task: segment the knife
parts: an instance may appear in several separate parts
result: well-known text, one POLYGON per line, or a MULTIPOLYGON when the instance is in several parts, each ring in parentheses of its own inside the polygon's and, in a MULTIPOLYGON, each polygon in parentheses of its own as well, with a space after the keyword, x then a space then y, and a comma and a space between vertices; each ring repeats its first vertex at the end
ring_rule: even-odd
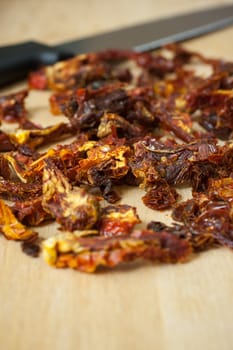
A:
POLYGON ((69 58, 77 54, 103 50, 108 48, 131 49, 140 52, 150 51, 172 42, 179 42, 212 32, 233 24, 233 5, 228 5, 205 9, 195 12, 178 15, 174 17, 168 17, 137 25, 89 37, 52 46, 45 45, 34 41, 31 41, 9 46, 4 46, 0 48, 0 85, 4 85, 24 78, 32 70, 44 65, 49 65, 61 60, 69 58))

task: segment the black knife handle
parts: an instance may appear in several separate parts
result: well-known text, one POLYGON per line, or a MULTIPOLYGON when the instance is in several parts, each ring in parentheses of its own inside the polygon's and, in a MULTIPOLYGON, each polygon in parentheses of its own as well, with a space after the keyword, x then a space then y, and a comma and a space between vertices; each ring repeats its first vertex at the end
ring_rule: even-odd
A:
POLYGON ((30 71, 44 65, 49 65, 54 63, 61 59, 65 59, 71 57, 71 55, 60 51, 52 47, 46 45, 31 41, 26 42, 14 45, 0 47, 0 85, 2 86, 19 80, 25 78, 30 71))

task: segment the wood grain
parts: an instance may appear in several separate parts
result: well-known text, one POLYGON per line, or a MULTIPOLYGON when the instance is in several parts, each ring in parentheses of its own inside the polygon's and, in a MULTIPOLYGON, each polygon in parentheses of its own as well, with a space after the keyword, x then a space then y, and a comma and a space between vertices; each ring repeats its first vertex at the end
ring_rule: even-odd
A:
MULTIPOLYGON (((233 335, 232 331, 233 317, 233 253, 226 249, 218 249, 203 253, 187 264, 168 266, 156 266, 152 264, 137 264, 127 268, 119 268, 113 272, 102 272, 95 275, 89 275, 69 270, 56 270, 46 265, 42 259, 32 259, 21 253, 20 244, 7 241, 0 236, 0 350, 47 350, 51 349, 62 350, 87 350, 91 349, 132 350, 187 350, 231 350, 233 346, 233 335)), ((185 45, 192 49, 197 49, 208 55, 233 59, 233 50, 232 45, 233 27, 189 42, 185 45)), ((28 101, 31 117, 40 121, 45 125, 52 121, 47 108, 47 93, 33 93, 28 101)), ((169 221, 169 213, 156 213, 140 205, 141 193, 125 188, 124 203, 138 205, 140 214, 144 222, 153 219, 169 221)), ((17 31, 16 40, 26 37, 21 25, 24 19, 15 17, 13 28, 9 35, 1 33, 1 41, 10 42, 17 31)), ((55 36, 36 19, 37 26, 41 26, 41 40, 47 37, 49 42, 55 40, 55 36)), ((56 230, 56 225, 40 228, 40 233, 45 236, 53 234, 56 230)), ((16 11, 12 8, 6 8, 6 4, 2 0, 0 6, 5 6, 5 13, 8 17, 16 11)), ((191 7, 190 2, 176 1, 179 9, 191 7)), ((119 25, 124 24, 125 19, 115 18, 112 13, 112 23, 119 25)), ((219 1, 196 1, 197 4, 222 3, 219 1)), ((144 1, 148 9, 154 9, 154 2, 144 1)), ((70 36, 72 28, 64 31, 62 39, 70 36)), ((39 2, 30 2, 30 9, 39 7, 39 2)), ((141 16, 137 11, 137 19, 145 19, 145 8, 141 16)), ((169 9, 175 8, 175 2, 167 1, 169 9)), ((81 5, 87 8, 93 1, 87 1, 81 5)), ((183 196, 187 197, 189 192, 183 191, 183 196)), ((26 6, 27 0, 18 3, 26 6)), ((16 1, 6 2, 15 6, 16 1)), ((166 7, 161 1, 161 10, 166 7)), ((47 11, 44 18, 50 18, 47 11)), ((129 15, 129 22, 134 17, 129 15)), ((91 32, 95 31, 94 25, 91 32)), ((91 23, 90 17, 87 23, 91 23)), ((32 28, 32 34, 36 35, 32 28)))

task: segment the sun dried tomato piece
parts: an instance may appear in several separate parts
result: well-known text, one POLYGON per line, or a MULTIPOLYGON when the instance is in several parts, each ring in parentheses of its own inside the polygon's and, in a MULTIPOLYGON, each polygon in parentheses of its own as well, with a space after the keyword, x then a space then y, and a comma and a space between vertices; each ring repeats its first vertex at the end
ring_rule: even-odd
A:
POLYGON ((45 160, 51 158, 55 163, 58 168, 73 182, 75 183, 76 169, 81 158, 85 158, 88 150, 92 148, 96 145, 95 141, 86 142, 85 143, 86 139, 79 139, 68 145, 58 145, 54 148, 50 148, 46 153, 40 154, 32 153, 36 156, 34 160, 33 157, 27 157, 28 161, 25 160, 21 161, 22 155, 21 153, 19 158, 19 153, 16 153, 14 158, 8 154, 3 156, 9 163, 15 172, 16 176, 20 178, 24 182, 29 182, 42 181, 43 172, 44 164, 45 160))
POLYGON ((10 151, 15 150, 15 146, 12 142, 9 136, 10 135, 8 135, 2 131, 0 131, 0 152, 6 152, 10 151))
POLYGON ((44 90, 48 88, 48 79, 45 68, 41 68, 40 70, 33 72, 32 71, 29 75, 28 80, 29 87, 33 89, 44 90))
POLYGON ((53 219, 52 218, 52 216, 42 208, 42 197, 38 197, 36 198, 29 199, 27 200, 22 202, 16 201, 13 206, 12 209, 14 213, 18 220, 26 225, 33 226, 37 226, 45 221, 53 219))
POLYGON ((72 90, 69 90, 65 91, 52 94, 50 98, 49 99, 50 107, 50 111, 53 113, 51 114, 58 115, 63 114, 63 110, 68 103, 70 102, 71 98, 74 94, 74 91, 72 90))
POLYGON ((111 85, 97 90, 79 89, 76 95, 76 99, 71 99, 70 103, 63 110, 64 114, 69 118, 71 123, 73 127, 83 130, 93 127, 97 127, 100 121, 100 119, 104 114, 105 112, 118 114, 121 115, 125 111, 128 100, 127 94, 122 88, 118 88, 111 85))
POLYGON ((175 136, 186 142, 190 142, 195 140, 195 136, 193 134, 192 125, 192 121, 191 116, 187 113, 178 111, 172 112, 167 111, 162 109, 161 106, 157 106, 155 111, 156 115, 156 116, 162 124, 162 128, 164 128, 173 132, 175 136))
POLYGON ((41 250, 41 239, 37 237, 33 238, 27 241, 22 242, 21 244, 21 248, 23 252, 31 257, 37 258, 40 254, 41 250))
POLYGON ((31 88, 42 89, 48 88, 57 91, 62 91, 74 87, 82 87, 92 82, 108 79, 112 79, 111 69, 109 65, 103 61, 99 60, 97 54, 83 54, 67 60, 59 62, 51 66, 49 66, 44 69, 32 73, 29 77, 29 84, 31 88))
POLYGON ((4 178, 4 179, 8 179, 11 178, 11 169, 7 160, 4 156, 0 154, 0 176, 4 178))
POLYGON ((178 196, 178 194, 175 189, 171 188, 164 180, 161 180, 156 183, 142 198, 143 203, 148 207, 155 210, 162 210, 171 208, 174 203, 176 203, 178 196))
POLYGON ((0 231, 7 239, 12 240, 18 240, 22 241, 30 239, 33 237, 37 236, 37 233, 27 228, 17 220, 12 211, 10 207, 1 200, 0 201, 0 231))
POLYGON ((38 124, 37 124, 26 118, 23 118, 18 121, 19 123, 20 128, 24 130, 41 130, 44 128, 38 124))
POLYGON ((217 164, 211 163, 208 161, 204 161, 202 162, 194 163, 190 168, 190 179, 192 187, 194 192, 203 192, 207 189, 208 185, 208 182, 211 177, 218 177, 218 171, 216 165, 217 164))
POLYGON ((131 81, 132 75, 129 69, 121 67, 121 62, 127 59, 132 59, 139 55, 132 51, 116 50, 108 50, 103 52, 86 54, 82 54, 68 60, 54 64, 53 66, 46 67, 34 72, 29 75, 29 87, 37 89, 44 89, 49 88, 56 91, 64 91, 71 88, 78 87, 90 86, 93 88, 99 88, 103 84, 116 81, 131 81))
POLYGON ((26 130, 20 130, 20 129, 15 133, 8 134, 13 144, 17 145, 15 146, 27 144, 28 146, 32 148, 36 148, 39 146, 43 145, 59 140, 60 138, 71 134, 71 131, 70 126, 64 123, 60 123, 55 125, 40 129, 30 130, 32 129, 26 130))
POLYGON ((194 237, 202 249, 206 248, 205 244, 201 241, 208 237, 212 242, 227 245, 232 248, 232 235, 233 219, 232 215, 233 201, 232 197, 233 189, 233 178, 224 178, 222 179, 210 179, 206 194, 202 193, 196 193, 192 199, 177 205, 173 212, 173 219, 183 222, 187 229, 192 233, 192 237, 194 237))
POLYGON ((161 55, 154 55, 153 53, 147 52, 146 53, 138 54, 136 57, 136 61, 138 65, 146 70, 151 74, 155 75, 159 77, 164 77, 164 75, 171 72, 175 70, 175 65, 174 61, 166 58, 161 55))
POLYGON ((232 120, 233 112, 233 95, 232 90, 216 90, 208 92, 204 91, 199 91, 189 95, 188 98, 188 105, 193 113, 196 109, 200 110, 200 114, 199 123, 207 130, 214 133, 215 136, 223 140, 228 139, 233 130, 233 124, 232 120))
MULTIPOLYGON (((111 115, 111 125, 108 119, 108 127, 113 125, 113 118, 115 119, 116 128, 121 129, 120 132, 126 132, 126 129, 122 130, 123 125, 127 126, 129 122, 132 124, 128 131, 135 136, 139 136, 144 134, 148 127, 155 123, 155 118, 150 109, 151 100, 154 94, 152 88, 139 88, 127 90, 124 84, 116 83, 118 84, 110 84, 96 90, 85 88, 87 89, 78 89, 75 94, 72 95, 69 102, 63 103, 55 108, 62 111, 69 119, 72 126, 78 130, 81 130, 87 132, 92 132, 91 137, 96 136, 97 132, 101 137, 102 130, 106 134, 104 129, 106 122, 103 124, 102 118, 106 115, 111 115), (101 130, 98 130, 101 121, 102 121, 101 130), (113 117, 113 115, 116 115, 120 117, 113 117)), ((107 132, 109 134, 109 128, 107 132)))
POLYGON ((0 120, 3 120, 7 122, 16 122, 22 118, 25 118, 27 113, 25 107, 25 99, 28 95, 28 91, 27 90, 23 90, 18 92, 3 96, 0 97, 0 120))
POLYGON ((98 125, 97 136, 98 138, 102 138, 112 134, 116 132, 117 136, 123 138, 121 137, 126 137, 126 139, 132 142, 138 137, 142 136, 145 132, 145 128, 143 128, 140 124, 136 123, 132 124, 122 117, 116 114, 110 113, 106 113, 101 117, 99 127, 98 125))
POLYGON ((193 59, 199 63, 203 63, 214 64, 215 62, 215 60, 210 59, 199 53, 199 52, 187 50, 186 48, 178 44, 174 43, 170 43, 166 45, 165 44, 165 49, 169 50, 169 51, 173 52, 174 56, 173 58, 176 64, 179 65, 183 65, 188 63, 193 60, 193 59))
POLYGON ((135 225, 141 222, 136 211, 136 208, 128 205, 121 205, 113 206, 111 205, 104 208, 101 213, 100 220, 98 225, 100 234, 106 237, 111 237, 130 234, 135 225))
POLYGON ((67 179, 51 160, 46 160, 43 172, 43 189, 42 208, 46 211, 60 224, 63 230, 71 231, 78 230, 87 230, 92 228, 99 218, 99 203, 95 196, 88 193, 85 189, 79 188, 72 188, 67 179))
POLYGON ((122 178, 126 175, 129 169, 128 163, 127 159, 130 153, 130 148, 125 146, 115 146, 106 144, 106 145, 94 147, 90 149, 87 153, 87 158, 79 160, 79 165, 76 170, 76 179, 78 183, 88 184, 98 186, 109 186, 109 181, 113 182, 122 178))
POLYGON ((187 144, 175 144, 172 146, 168 146, 164 143, 158 141, 153 137, 146 137, 146 138, 134 144, 134 155, 130 161, 130 165, 133 173, 137 178, 141 179, 142 187, 151 188, 161 179, 166 180, 169 185, 188 184, 193 182, 195 185, 198 180, 196 175, 196 183, 192 177, 192 170, 194 174, 193 166, 206 161, 215 164, 214 158, 211 158, 219 151, 214 140, 209 141, 201 140, 187 144))
POLYGON ((109 203, 114 203, 120 200, 121 198, 120 194, 113 188, 113 184, 111 180, 108 181, 102 185, 99 186, 99 189, 101 193, 103 198, 109 203))
POLYGON ((196 253, 218 246, 218 242, 216 238, 209 232, 198 232, 194 230, 190 227, 185 225, 173 224, 172 226, 168 226, 160 222, 155 222, 151 221, 147 226, 147 228, 156 232, 166 231, 180 239, 184 240, 190 244, 192 248, 193 252, 198 252, 196 253))
POLYGON ((160 98, 167 107, 171 107, 183 110, 186 106, 186 98, 185 98, 187 91, 189 91, 190 86, 192 86, 192 89, 202 83, 203 79, 195 75, 195 71, 186 70, 179 68, 176 72, 175 76, 165 79, 155 81, 153 86, 155 94, 160 97, 160 98))
POLYGON ((214 197, 220 198, 229 202, 233 208, 233 178, 231 177, 226 177, 228 178, 214 179, 210 179, 209 182, 208 192, 209 196, 214 197))
POLYGON ((77 238, 71 234, 65 234, 52 237, 43 242, 43 254, 44 258, 48 264, 58 267, 68 267, 80 270, 86 272, 94 272, 98 267, 103 266, 112 268, 124 262, 128 262, 140 259, 144 259, 159 262, 168 263, 185 262, 191 253, 191 248, 189 243, 176 237, 176 236, 165 232, 157 233, 151 231, 145 230, 135 232, 134 235, 115 238, 77 238))
MULTIPOLYGON (((11 179, 16 179, 16 177, 20 181, 24 183, 28 181, 25 180, 25 173, 27 165, 27 162, 25 162, 25 163, 18 160, 17 157, 16 153, 4 153, 4 155, 2 155, 2 164, 4 164, 4 168, 3 170, 7 172, 8 176, 4 176, 4 174, 1 175, 7 180, 8 178, 11 179)), ((23 157, 25 161, 25 159, 27 157, 23 157)), ((30 159, 31 161, 31 157, 29 157, 30 159)))
POLYGON ((220 244, 223 246, 227 247, 231 249, 233 249, 233 227, 231 224, 231 228, 227 231, 229 232, 216 232, 214 236, 215 236, 215 238, 218 242, 220 244))
MULTIPOLYGON (((173 219, 177 221, 183 222, 184 224, 188 224, 195 220, 195 219, 199 214, 199 207, 197 202, 193 199, 189 199, 189 200, 182 202, 176 205, 173 210, 172 215, 173 219)), ((205 201, 206 200, 206 196, 203 196, 203 201, 205 201)))
POLYGON ((152 221, 147 224, 147 229, 150 230, 154 231, 155 232, 159 232, 167 230, 169 227, 165 224, 161 222, 157 221, 152 221))
POLYGON ((211 198, 207 196, 201 195, 202 196, 197 196, 193 199, 183 203, 179 204, 176 208, 173 214, 173 219, 179 220, 183 222, 194 229, 198 232, 204 232, 204 231, 212 233, 222 230, 228 229, 229 223, 230 218, 229 217, 230 209, 229 204, 223 201, 219 200, 211 200, 211 198), (189 209, 189 212, 186 210, 189 209))
POLYGON ((0 197, 3 198, 10 200, 18 200, 23 201, 30 198, 34 198, 40 196, 42 192, 42 187, 40 183, 25 183, 17 182, 9 180, 5 180, 0 178, 0 197))

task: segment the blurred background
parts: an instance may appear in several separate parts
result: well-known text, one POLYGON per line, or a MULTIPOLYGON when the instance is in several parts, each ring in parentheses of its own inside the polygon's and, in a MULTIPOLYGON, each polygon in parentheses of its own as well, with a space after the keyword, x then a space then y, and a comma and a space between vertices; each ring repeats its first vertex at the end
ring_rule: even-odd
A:
POLYGON ((1 25, 0 38, 0 45, 8 44, 32 39, 41 41, 47 43, 56 43, 70 39, 74 39, 136 23, 142 22, 156 18, 210 6, 225 4, 233 4, 233 0, 226 1, 222 0, 140 0, 118 0, 113 2, 108 0, 39 0, 0 0, 0 21, 1 25))

